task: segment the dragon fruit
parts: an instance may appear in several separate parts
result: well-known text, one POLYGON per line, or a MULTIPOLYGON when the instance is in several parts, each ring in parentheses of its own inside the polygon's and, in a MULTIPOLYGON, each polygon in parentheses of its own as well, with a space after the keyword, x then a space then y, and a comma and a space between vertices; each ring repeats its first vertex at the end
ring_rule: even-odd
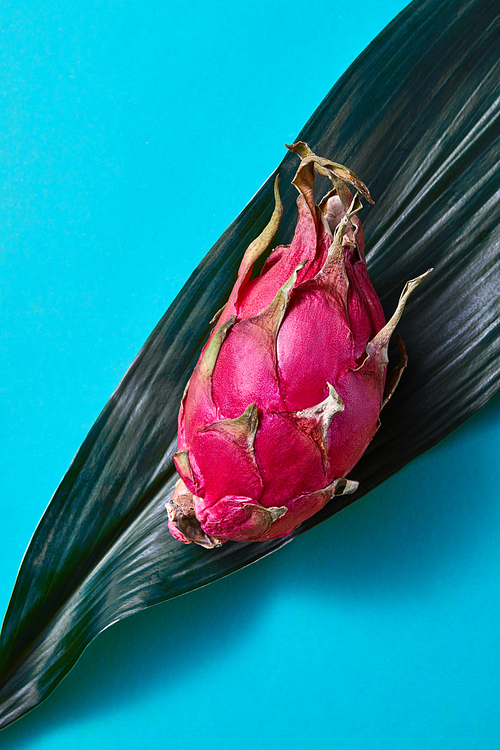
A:
POLYGON ((178 540, 211 548, 230 540, 241 542, 267 540, 286 536, 335 496, 355 492, 358 482, 346 478, 360 458, 379 427, 379 413, 393 391, 407 362, 403 343, 399 341, 401 360, 386 385, 389 340, 410 294, 429 272, 407 283, 394 314, 386 325, 382 307, 371 283, 365 263, 363 231, 357 215, 362 206, 359 193, 373 203, 365 185, 349 169, 314 154, 304 142, 287 147, 301 158, 293 183, 298 190, 298 220, 292 244, 275 248, 269 255, 258 277, 251 279, 252 265, 270 247, 283 211, 276 180, 274 212, 267 227, 245 252, 234 288, 204 348, 184 394, 179 415, 178 450, 173 459, 180 477, 167 507, 170 532, 178 540), (316 206, 313 195, 315 171, 330 178, 334 188, 316 206), (346 183, 357 190, 353 197, 346 183))

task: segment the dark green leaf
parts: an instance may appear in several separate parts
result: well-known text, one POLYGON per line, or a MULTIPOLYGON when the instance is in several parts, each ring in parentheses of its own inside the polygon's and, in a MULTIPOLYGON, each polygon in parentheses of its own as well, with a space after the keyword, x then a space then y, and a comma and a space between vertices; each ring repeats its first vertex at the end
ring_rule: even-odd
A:
MULTIPOLYGON (((299 135, 319 154, 347 165, 368 184, 377 205, 363 210, 370 271, 387 313, 391 313, 404 282, 434 265, 435 271, 411 298, 399 329, 407 344, 411 365, 393 399, 383 413, 383 426, 354 473, 362 487, 354 497, 339 497, 295 533, 301 533, 371 489, 442 438, 485 403, 500 387, 499 257, 500 171, 497 146, 500 114, 499 6, 487 0, 415 0, 363 53, 338 82, 299 135)), ((273 175, 205 258, 152 334, 88 436, 38 526, 20 572, 1 635, 1 724, 8 724, 39 703, 72 666, 87 644, 106 626, 130 614, 221 577, 273 551, 291 539, 247 545, 230 543, 212 551, 175 542, 168 534, 164 504, 175 480, 171 459, 175 446, 177 412, 182 392, 208 331, 210 318, 226 301, 244 250, 267 223, 272 210, 273 175)), ((290 239, 295 220, 295 189, 289 184, 298 162, 290 153, 280 167, 285 215, 277 241, 290 239)))

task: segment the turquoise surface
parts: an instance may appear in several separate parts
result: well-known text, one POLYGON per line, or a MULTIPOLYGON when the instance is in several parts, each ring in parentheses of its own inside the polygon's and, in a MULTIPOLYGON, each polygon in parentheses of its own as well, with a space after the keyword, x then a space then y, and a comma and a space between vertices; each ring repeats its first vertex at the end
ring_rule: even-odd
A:
MULTIPOLYGON (((3 175, 2 212, 1 450, 0 607, 5 611, 21 558, 41 514, 84 437, 150 331, 201 258, 281 160, 284 150, 345 68, 406 4, 400 1, 343 3, 320 0, 313 5, 284 2, 131 2, 38 2, 5 4, 2 9, 3 49, 1 157, 3 175)), ((146 747, 156 749, 291 748, 493 750, 500 747, 499 693, 500 473, 500 401, 498 397, 455 433, 368 496, 268 558, 204 589, 144 612, 110 628, 93 643, 58 689, 35 711, 0 733, 0 748, 99 750, 146 747)))

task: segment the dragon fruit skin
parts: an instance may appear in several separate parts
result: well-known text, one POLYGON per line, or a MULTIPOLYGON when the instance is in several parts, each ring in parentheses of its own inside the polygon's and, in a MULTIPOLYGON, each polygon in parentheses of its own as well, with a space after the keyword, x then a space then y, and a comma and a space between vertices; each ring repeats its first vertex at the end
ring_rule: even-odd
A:
POLYGON ((407 297, 427 274, 407 283, 395 313, 387 324, 379 300, 369 278, 365 262, 363 232, 357 213, 361 207, 357 192, 354 198, 345 183, 350 183, 372 203, 368 190, 350 170, 313 154, 305 143, 290 146, 302 159, 293 182, 298 190, 298 220, 292 244, 272 250, 258 278, 251 279, 252 264, 267 250, 278 227, 282 212, 277 181, 275 187, 276 208, 267 227, 245 252, 235 286, 203 350, 184 395, 179 416, 178 451, 173 459, 180 477, 171 501, 167 503, 170 531, 176 539, 210 548, 227 541, 261 541, 285 536, 326 504, 335 495, 354 492, 358 483, 344 478, 357 463, 378 428, 380 410, 395 388, 407 359, 401 345, 402 358, 384 395, 389 340, 403 310, 407 297), (316 207, 312 190, 315 171, 329 177, 335 187, 316 207))

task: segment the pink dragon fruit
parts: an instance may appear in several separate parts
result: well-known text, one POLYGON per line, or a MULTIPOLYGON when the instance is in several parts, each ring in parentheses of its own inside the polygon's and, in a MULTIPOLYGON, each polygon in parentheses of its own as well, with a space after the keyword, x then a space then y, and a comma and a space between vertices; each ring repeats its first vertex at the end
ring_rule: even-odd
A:
POLYGON ((386 325, 381 305, 369 278, 365 262, 363 232, 357 214, 361 206, 359 192, 372 202, 367 188, 349 169, 317 156, 301 141, 288 147, 302 158, 293 182, 298 190, 298 220, 292 244, 272 250, 258 278, 251 279, 252 264, 268 249, 280 222, 283 209, 275 181, 275 210, 267 227, 245 252, 234 288, 204 348, 183 397, 179 418, 178 451, 173 458, 180 477, 168 507, 170 532, 176 539, 210 548, 229 540, 242 542, 269 540, 286 535, 324 506, 334 496, 354 492, 359 483, 345 478, 360 458, 379 426, 379 412, 396 387, 407 360, 401 341, 401 361, 385 388, 388 343, 409 295, 427 273, 406 284, 395 313, 386 325), (312 189, 315 171, 330 178, 333 188, 316 207, 312 189), (353 197, 346 183, 350 183, 358 191, 353 197))

